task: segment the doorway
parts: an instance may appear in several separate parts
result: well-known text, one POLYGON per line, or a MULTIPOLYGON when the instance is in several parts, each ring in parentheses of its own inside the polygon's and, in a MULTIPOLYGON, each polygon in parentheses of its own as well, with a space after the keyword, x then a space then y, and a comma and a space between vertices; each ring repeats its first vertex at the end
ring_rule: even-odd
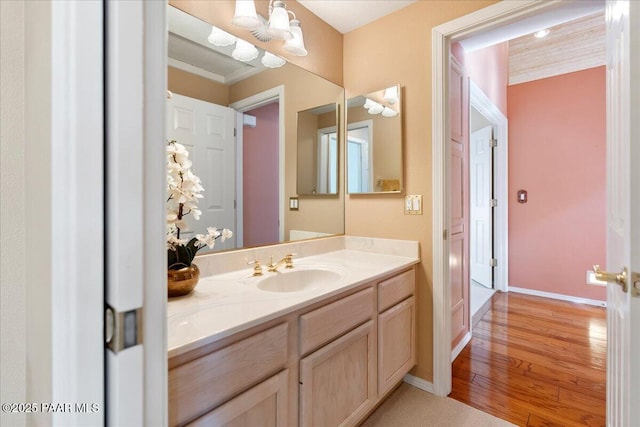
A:
MULTIPOLYGON (((433 99, 435 108, 433 110, 433 140, 438 142, 433 145, 433 206, 443 206, 442 210, 434 211, 433 236, 443 235, 443 239, 434 239, 433 245, 434 263, 433 279, 434 287, 434 378, 433 389, 436 395, 446 396, 451 390, 451 312, 449 266, 449 242, 446 237, 449 226, 449 194, 448 165, 449 151, 447 142, 449 138, 448 131, 449 115, 447 106, 448 100, 448 63, 450 43, 463 39, 477 33, 510 24, 515 20, 523 20, 542 13, 555 14, 562 5, 557 3, 552 4, 535 2, 522 3, 517 5, 502 2, 472 14, 454 20, 433 29, 432 49, 433 59, 433 99)), ((506 216, 495 222, 502 221, 506 225, 506 216)), ((502 250, 507 250, 508 246, 506 241, 502 250)), ((506 268, 503 280, 506 285, 506 268)))
POLYGON ((508 144, 507 119, 500 110, 478 86, 472 79, 469 90, 470 98, 470 116, 471 154, 484 152, 489 158, 477 159, 474 166, 473 156, 470 162, 471 171, 470 176, 470 253, 471 257, 470 268, 471 277, 470 286, 470 314, 472 326, 488 308, 491 296, 497 291, 507 292, 508 262, 508 249, 507 204, 497 202, 507 199, 508 182, 507 171, 508 144), (479 146, 474 150, 476 142, 479 146), (481 192, 476 186, 482 187, 481 192))

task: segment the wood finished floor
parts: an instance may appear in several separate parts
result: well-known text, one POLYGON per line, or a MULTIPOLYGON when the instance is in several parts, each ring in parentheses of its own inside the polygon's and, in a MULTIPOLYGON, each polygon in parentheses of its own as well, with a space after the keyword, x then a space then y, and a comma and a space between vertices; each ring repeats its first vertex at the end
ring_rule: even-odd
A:
POLYGON ((496 293, 493 298, 491 309, 485 314, 473 331, 473 338, 453 363, 452 392, 449 397, 521 426, 605 426, 606 366, 606 310, 603 308, 513 293, 496 293))

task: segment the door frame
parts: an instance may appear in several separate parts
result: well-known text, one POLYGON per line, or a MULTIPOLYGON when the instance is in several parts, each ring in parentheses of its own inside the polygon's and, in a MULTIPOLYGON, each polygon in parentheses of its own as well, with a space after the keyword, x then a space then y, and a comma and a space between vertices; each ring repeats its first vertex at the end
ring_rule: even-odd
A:
POLYGON ((448 231, 450 209, 449 154, 449 66, 450 44, 479 32, 524 18, 539 12, 551 10, 562 5, 560 0, 541 2, 534 0, 500 2, 432 28, 432 37, 432 175, 433 237, 433 341, 433 392, 439 396, 447 396, 451 390, 451 322, 448 231))
MULTIPOLYGON (((285 165, 285 89, 284 84, 270 89, 232 103, 228 106, 241 113, 266 105, 275 101, 279 102, 279 124, 278 128, 279 148, 278 159, 279 165, 285 165)), ((239 235, 236 246, 240 247, 242 243, 243 230, 242 226, 243 218, 243 204, 242 200, 243 174, 242 158, 243 144, 242 120, 236 119, 236 126, 236 209, 236 235, 239 235)), ((280 242, 285 241, 284 231, 285 201, 285 173, 284 168, 279 167, 278 213, 279 222, 278 227, 278 233, 280 242)), ((240 114, 235 117, 239 118, 240 114)))
POLYGON ((493 211, 493 256, 497 261, 497 265, 494 270, 494 280, 493 287, 496 291, 507 292, 508 288, 508 120, 499 109, 478 86, 475 82, 470 81, 470 101, 469 106, 474 108, 488 120, 495 129, 495 139, 499 142, 494 152, 493 185, 494 198, 498 200, 498 204, 493 211))

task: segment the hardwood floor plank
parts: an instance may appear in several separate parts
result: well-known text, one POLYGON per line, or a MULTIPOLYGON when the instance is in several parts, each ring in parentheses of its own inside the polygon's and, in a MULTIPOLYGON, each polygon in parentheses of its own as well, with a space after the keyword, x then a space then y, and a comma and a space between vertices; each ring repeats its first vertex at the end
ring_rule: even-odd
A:
POLYGON ((588 306, 526 295, 497 293, 493 298, 492 307, 474 328, 472 340, 453 363, 453 385, 450 397, 522 426, 600 426, 605 425, 606 311, 599 307, 588 306))

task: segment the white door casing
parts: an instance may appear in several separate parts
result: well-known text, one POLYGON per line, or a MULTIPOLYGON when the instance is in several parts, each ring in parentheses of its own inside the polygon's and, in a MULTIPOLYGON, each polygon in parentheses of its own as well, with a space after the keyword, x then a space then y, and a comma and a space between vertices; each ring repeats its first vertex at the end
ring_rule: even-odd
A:
POLYGON ((640 336, 634 328, 640 325, 640 292, 634 288, 634 282, 640 280, 633 272, 640 273, 640 176, 638 165, 640 161, 640 86, 636 77, 640 71, 640 37, 637 31, 640 14, 640 5, 633 1, 609 0, 606 5, 607 91, 607 271, 618 272, 626 268, 631 276, 626 290, 613 281, 607 283, 607 425, 625 427, 634 425, 640 418, 640 408, 636 403, 640 394, 640 369, 637 362, 640 358, 640 336))
MULTIPOLYGON (((181 230, 181 238, 191 239, 196 233, 205 234, 207 227, 227 228, 233 230, 237 228, 235 207, 236 189, 236 153, 234 132, 235 124, 235 111, 230 108, 176 94, 166 102, 167 108, 166 131, 168 140, 175 140, 186 147, 189 152, 189 158, 192 162, 192 172, 200 178, 204 190, 198 204, 202 213, 199 220, 195 220, 189 214, 185 217, 190 230, 181 230)), ((213 250, 231 249, 236 247, 235 236, 222 243, 218 239, 213 250)), ((206 246, 199 253, 210 252, 206 246)))
POLYGON ((493 135, 492 126, 487 126, 471 134, 470 142, 470 195, 470 267, 471 279, 488 288, 493 288, 493 268, 490 261, 493 256, 493 209, 491 205, 492 193, 492 164, 493 160, 491 142, 493 135))
MULTIPOLYGON (((284 121, 285 113, 285 89, 284 85, 275 87, 230 104, 231 108, 240 113, 252 110, 276 101, 278 102, 279 108, 278 114, 279 120, 278 133, 279 137, 278 148, 279 146, 278 161, 280 165, 285 165, 285 125, 284 121)), ((279 190, 278 201, 279 211, 278 215, 279 219, 278 224, 279 228, 278 235, 281 242, 285 240, 284 232, 285 200, 285 168, 280 167, 279 170, 279 190)), ((242 156, 242 132, 238 131, 237 170, 236 176, 242 176, 241 164, 242 156)), ((241 186, 236 189, 236 196, 238 200, 242 200, 242 188, 241 186)), ((243 122, 238 120, 239 124, 243 122)))
POLYGON ((166 326, 167 278, 165 189, 166 183, 166 154, 164 125, 164 109, 166 85, 166 5, 162 2, 106 2, 106 108, 107 112, 105 150, 107 168, 105 172, 106 254, 105 262, 106 280, 105 302, 117 313, 122 313, 125 319, 136 319, 125 327, 124 344, 119 350, 106 349, 106 425, 167 425, 167 387, 166 326))

